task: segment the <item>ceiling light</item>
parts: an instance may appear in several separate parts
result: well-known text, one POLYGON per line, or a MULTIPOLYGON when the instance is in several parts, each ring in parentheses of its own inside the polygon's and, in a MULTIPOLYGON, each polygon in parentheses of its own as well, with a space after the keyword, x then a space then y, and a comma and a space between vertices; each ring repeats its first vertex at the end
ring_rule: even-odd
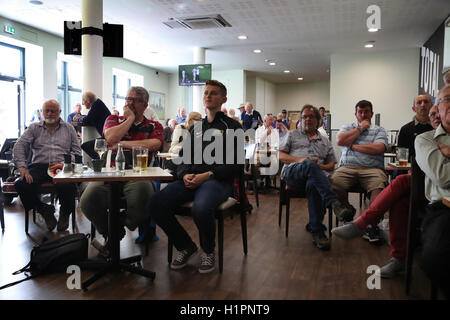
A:
POLYGON ((43 3, 43 1, 35 0, 30 0, 29 3, 36 5, 42 5, 43 3))
POLYGON ((273 66, 277 64, 275 62, 271 62, 270 61, 269 65, 273 66))
POLYGON ((247 36, 245 35, 239 35, 238 38, 240 40, 246 40, 247 38, 247 36))
POLYGON ((286 73, 290 73, 290 70, 285 70, 282 72, 286 73))
POLYGON ((375 41, 367 41, 365 45, 363 46, 366 48, 373 48, 374 46, 375 41))
POLYGON ((376 32, 380 29, 374 28, 370 28, 369 27, 368 32, 376 32))
POLYGON ((303 77, 298 77, 298 80, 303 80, 303 77))
POLYGON ((255 53, 262 53, 262 50, 260 49, 256 49, 252 51, 255 53))

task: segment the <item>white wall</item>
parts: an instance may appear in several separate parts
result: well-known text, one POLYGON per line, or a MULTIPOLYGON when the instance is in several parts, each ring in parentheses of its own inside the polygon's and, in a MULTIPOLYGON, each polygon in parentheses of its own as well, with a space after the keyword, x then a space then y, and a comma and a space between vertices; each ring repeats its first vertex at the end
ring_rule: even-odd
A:
POLYGON ((212 72, 212 79, 219 81, 225 85, 227 89, 227 101, 224 105, 227 109, 232 108, 237 110, 240 104, 244 103, 246 86, 246 79, 244 70, 240 69, 236 70, 222 70, 218 71, 213 69, 212 72))
POLYGON ((304 104, 311 104, 318 108, 323 106, 327 110, 329 110, 330 92, 330 86, 329 82, 313 82, 309 83, 279 84, 276 87, 276 110, 273 112, 279 113, 283 109, 290 111, 300 111, 304 104))
POLYGON ((419 62, 419 48, 390 51, 355 53, 335 54, 331 55, 330 77, 330 108, 332 116, 332 129, 339 129, 343 124, 355 122, 354 107, 359 100, 365 99, 372 102, 375 113, 381 113, 381 126, 388 130, 397 129, 411 120, 414 114, 411 109, 414 97, 418 94, 419 62))
POLYGON ((274 110, 276 110, 276 85, 267 80, 261 78, 256 76, 246 76, 246 87, 244 103, 248 101, 252 103, 254 108, 263 116, 267 113, 274 113, 274 110))

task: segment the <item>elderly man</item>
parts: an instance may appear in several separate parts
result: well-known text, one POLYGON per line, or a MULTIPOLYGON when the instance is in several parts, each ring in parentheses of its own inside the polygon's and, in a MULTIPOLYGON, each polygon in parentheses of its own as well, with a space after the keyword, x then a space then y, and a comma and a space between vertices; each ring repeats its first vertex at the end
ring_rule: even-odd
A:
POLYGON ((78 138, 74 128, 71 124, 64 122, 60 117, 61 110, 59 104, 56 100, 48 100, 42 106, 44 121, 32 123, 17 141, 13 149, 13 159, 20 172, 20 179, 16 182, 15 187, 22 201, 26 214, 32 209, 36 209, 41 214, 45 221, 49 231, 53 230, 57 224, 57 231, 64 231, 68 228, 70 215, 75 208, 75 204, 76 186, 72 183, 59 183, 55 185, 60 203, 59 218, 57 222, 54 215, 55 209, 53 205, 48 205, 41 202, 36 190, 40 184, 47 182, 52 182, 52 177, 48 175, 49 166, 54 167, 55 163, 64 163, 64 155, 76 155, 81 156, 81 150, 78 138), (27 167, 27 159, 30 150, 33 154, 31 162, 27 167))
MULTIPOLYGON (((198 250, 197 246, 175 217, 174 209, 186 202, 193 201, 191 212, 199 232, 200 244, 202 251, 200 258, 200 265, 198 269, 200 273, 207 273, 213 271, 215 267, 215 209, 229 197, 232 193, 234 177, 238 175, 242 167, 236 163, 226 163, 226 152, 237 154, 237 144, 232 142, 234 150, 225 150, 227 143, 227 130, 242 130, 240 124, 220 112, 222 104, 227 101, 227 90, 223 84, 215 80, 207 80, 203 94, 203 101, 207 111, 207 116, 189 131, 191 143, 183 145, 180 155, 185 153, 190 154, 189 163, 183 163, 177 166, 177 176, 179 180, 169 184, 151 199, 149 206, 151 216, 164 231, 173 242, 178 252, 176 257, 169 267, 173 269, 180 269, 186 266, 187 262, 198 250), (201 161, 194 161, 194 141, 196 137, 204 135, 207 130, 223 136, 223 149, 222 158, 208 165, 202 156, 201 161)), ((204 140, 201 144, 202 155, 206 148, 210 148, 212 142, 204 140)))
MULTIPOLYGON (((364 230, 370 225, 378 225, 383 218, 386 212, 389 211, 389 239, 391 248, 390 253, 391 259, 384 266, 380 268, 380 276, 383 278, 391 278, 404 271, 407 246, 407 235, 409 212, 410 202, 411 174, 399 175, 381 192, 377 198, 362 215, 352 222, 339 227, 333 228, 332 232, 337 236, 346 239, 364 236, 364 230)), ((439 111, 436 105, 430 109, 429 118, 434 129, 438 127, 440 123, 439 111)))
POLYGON ((240 122, 240 120, 235 114, 235 110, 231 108, 230 108, 229 112, 229 116, 238 122, 240 122))
POLYGON ((432 106, 431 101, 431 97, 425 94, 415 97, 414 102, 412 109, 415 113, 415 115, 412 121, 401 127, 398 138, 398 147, 403 147, 409 149, 409 155, 410 159, 415 158, 415 154, 414 143, 416 136, 422 133, 432 130, 433 128, 430 123, 429 112, 432 106))
MULTIPOLYGON (((356 211, 348 202, 348 190, 358 182, 366 192, 370 193, 370 202, 372 203, 387 184, 387 176, 384 170, 384 154, 387 144, 387 137, 384 128, 372 124, 371 119, 373 116, 373 108, 371 102, 364 100, 360 100, 355 107, 355 115, 358 122, 347 125, 344 125, 338 133, 336 141, 339 146, 343 147, 339 167, 332 176, 332 187, 345 207, 335 211, 336 216, 342 221, 351 221, 356 211)), ((373 230, 370 229, 366 231, 371 235, 373 230)), ((378 237, 376 231, 374 236, 378 237)))
POLYGON ((309 222, 306 228, 312 235, 314 245, 321 250, 330 250, 330 243, 324 232, 325 227, 322 223, 326 207, 332 205, 333 209, 341 206, 336 194, 331 190, 331 186, 328 178, 334 169, 336 161, 332 145, 329 140, 320 135, 317 130, 320 119, 319 111, 311 105, 306 105, 301 109, 302 125, 300 129, 289 131, 288 136, 281 142, 279 150, 279 158, 281 162, 285 163, 281 173, 281 178, 286 181, 287 185, 305 189, 308 201, 309 222))
POLYGON ((221 109, 221 110, 224 114, 224 115, 228 116, 228 112, 227 108, 223 106, 221 109))
POLYGON ((262 118, 259 112, 253 109, 253 105, 249 102, 248 101, 245 105, 245 112, 241 114, 242 125, 244 130, 247 130, 251 128, 256 130, 257 127, 262 124, 262 118))
POLYGON ((256 143, 267 143, 272 147, 278 147, 279 145, 279 134, 277 129, 276 131, 273 127, 274 120, 272 115, 266 114, 264 117, 264 122, 263 126, 258 127, 255 134, 255 139, 256 143))
POLYGON ((450 221, 450 208, 443 204, 443 199, 447 198, 447 204, 450 196, 450 84, 439 91, 437 102, 441 124, 435 130, 423 133, 416 138, 415 143, 416 155, 416 160, 419 166, 425 174, 425 196, 431 202, 427 207, 427 213, 424 218, 422 226, 422 249, 421 264, 422 268, 430 279, 441 289, 448 299, 450 299, 450 221))
POLYGON ((186 120, 186 111, 185 107, 182 107, 177 109, 177 113, 176 120, 178 124, 184 123, 186 120))
MULTIPOLYGON (((116 150, 118 143, 122 143, 124 150, 130 150, 134 147, 146 147, 149 151, 149 162, 151 157, 151 153, 160 149, 164 142, 164 135, 162 126, 159 122, 146 119, 143 114, 148 105, 149 96, 147 90, 141 87, 131 87, 128 91, 126 98, 126 103, 123 110, 123 116, 110 116, 106 119, 104 127, 104 135, 108 145, 109 149, 116 150)), ((146 210, 147 203, 155 191, 154 183, 150 181, 128 181, 123 183, 122 187, 122 191, 126 201, 127 209, 127 215, 122 217, 122 225, 119 233, 120 239, 124 237, 125 233, 124 225, 131 230, 135 230, 137 226, 149 220, 149 216, 146 210)), ((102 182, 90 182, 82 195, 80 202, 80 207, 85 215, 94 225, 102 236, 107 240, 108 229, 107 218, 108 200, 110 188, 102 182)), ((106 242, 105 248, 108 249, 108 242, 106 242)), ((106 255, 110 252, 104 251, 106 255)))
MULTIPOLYGON (((104 123, 107 117, 111 115, 110 111, 103 102, 102 100, 98 99, 96 95, 92 92, 88 91, 83 93, 82 98, 82 104, 89 110, 87 115, 73 120, 76 122, 80 122, 86 125, 95 127, 99 135, 102 136, 104 123)), ((81 147, 91 158, 95 159, 99 158, 98 154, 94 150, 95 139, 82 143, 81 147)))
POLYGON ((443 78, 444 86, 450 85, 450 67, 448 67, 443 70, 443 78))
MULTIPOLYGON (((70 113, 67 118, 67 122, 70 123, 84 116, 81 113, 81 109, 82 107, 80 103, 76 103, 73 108, 74 112, 70 113)), ((75 129, 77 133, 77 134, 81 139, 81 127, 77 126, 75 129)))

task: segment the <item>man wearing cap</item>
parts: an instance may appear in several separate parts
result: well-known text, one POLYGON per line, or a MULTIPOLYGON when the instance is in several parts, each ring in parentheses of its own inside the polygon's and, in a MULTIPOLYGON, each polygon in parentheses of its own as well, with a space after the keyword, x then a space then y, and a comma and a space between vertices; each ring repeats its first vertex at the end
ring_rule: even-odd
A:
POLYGON ((283 109, 281 113, 282 115, 282 122, 288 129, 289 127, 289 120, 287 116, 287 112, 286 109, 283 109))

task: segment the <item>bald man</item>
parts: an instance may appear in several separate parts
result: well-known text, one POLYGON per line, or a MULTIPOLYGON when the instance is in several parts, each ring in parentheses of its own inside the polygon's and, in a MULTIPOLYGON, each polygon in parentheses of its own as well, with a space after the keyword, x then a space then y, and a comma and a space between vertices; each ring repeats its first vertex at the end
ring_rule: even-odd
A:
POLYGON ((425 94, 423 95, 418 95, 414 100, 414 104, 412 107, 412 109, 415 113, 413 120, 405 125, 400 129, 398 140, 398 147, 403 147, 409 149, 409 154, 410 158, 415 157, 415 152, 414 143, 416 136, 422 133, 432 130, 433 128, 430 123, 429 112, 432 106, 431 97, 425 94))
POLYGON ((13 159, 20 172, 20 179, 15 183, 15 187, 20 197, 27 215, 31 209, 35 209, 41 214, 45 221, 49 231, 53 230, 57 224, 57 231, 65 231, 68 227, 70 214, 75 210, 75 204, 76 186, 72 183, 59 183, 54 185, 61 205, 59 211, 59 218, 58 223, 54 215, 55 206, 42 203, 38 195, 37 189, 40 184, 47 182, 52 182, 52 178, 48 173, 50 163, 64 163, 64 155, 68 154, 81 156, 81 150, 78 138, 74 127, 60 118, 61 111, 59 103, 55 100, 48 100, 43 105, 43 114, 44 120, 37 122, 31 124, 18 140, 13 149, 13 159), (33 154, 31 164, 27 164, 28 152, 31 150, 33 154))

